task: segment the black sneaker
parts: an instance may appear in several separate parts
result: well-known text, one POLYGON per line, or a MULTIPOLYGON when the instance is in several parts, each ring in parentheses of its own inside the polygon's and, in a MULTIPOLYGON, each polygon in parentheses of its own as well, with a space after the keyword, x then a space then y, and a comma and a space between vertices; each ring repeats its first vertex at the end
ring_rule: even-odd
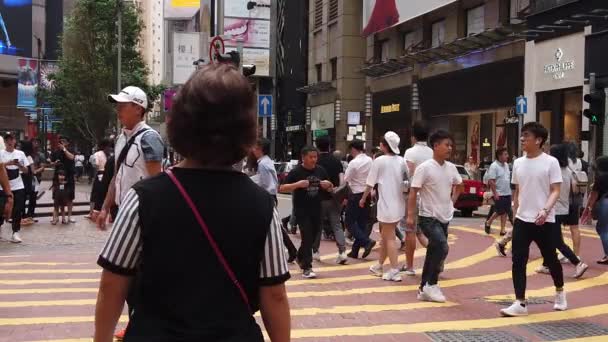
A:
POLYGON ((297 258, 297 254, 294 254, 289 256, 287 261, 289 264, 293 263, 296 259, 297 258))
POLYGON ((358 259, 358 254, 360 253, 350 250, 352 251, 347 254, 348 257, 354 259, 358 259))
POLYGON ((375 246, 376 245, 376 241, 375 240, 371 240, 369 244, 365 247, 364 252, 362 255, 362 258, 365 259, 370 254, 372 250, 375 246))
POLYGON ((297 233, 297 226, 292 226, 290 230, 290 232, 292 235, 296 235, 297 233))
POLYGON ((495 245, 498 255, 502 257, 506 257, 507 256, 506 251, 506 246, 501 244, 497 242, 496 241, 495 245))
POLYGON ((485 232, 486 234, 490 234, 491 232, 491 225, 487 223, 487 220, 484 224, 485 228, 485 232))

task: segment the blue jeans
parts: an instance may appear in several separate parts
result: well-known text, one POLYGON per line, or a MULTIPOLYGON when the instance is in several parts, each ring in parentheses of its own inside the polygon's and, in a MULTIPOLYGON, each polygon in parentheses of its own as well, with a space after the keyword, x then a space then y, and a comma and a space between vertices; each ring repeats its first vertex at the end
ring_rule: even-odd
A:
POLYGON ((361 247, 366 247, 371 241, 366 229, 369 219, 369 208, 367 202, 364 208, 359 207, 359 203, 362 197, 363 193, 351 194, 348 198, 346 213, 346 223, 353 235, 355 239, 352 248, 352 253, 357 253, 361 247))
POLYGON ((421 230, 428 240, 428 244, 426 254, 421 280, 421 290, 426 284, 431 285, 436 285, 441 271, 442 266, 449 252, 449 248, 447 240, 448 232, 448 223, 443 223, 433 218, 419 216, 418 223, 421 230))
POLYGON ((598 200, 598 202, 595 207, 596 214, 598 220, 596 224, 596 230, 601 240, 605 256, 608 256, 608 197, 604 196, 598 200))

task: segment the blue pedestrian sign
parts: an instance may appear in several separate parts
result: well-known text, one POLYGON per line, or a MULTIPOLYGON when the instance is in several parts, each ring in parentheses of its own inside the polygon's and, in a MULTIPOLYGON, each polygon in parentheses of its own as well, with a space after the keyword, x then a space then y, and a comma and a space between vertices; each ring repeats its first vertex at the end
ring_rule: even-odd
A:
POLYGON ((258 95, 258 113, 259 117, 271 117, 272 115, 272 95, 258 95))
POLYGON ((516 114, 518 115, 522 115, 527 113, 527 98, 523 96, 520 96, 516 98, 516 114))

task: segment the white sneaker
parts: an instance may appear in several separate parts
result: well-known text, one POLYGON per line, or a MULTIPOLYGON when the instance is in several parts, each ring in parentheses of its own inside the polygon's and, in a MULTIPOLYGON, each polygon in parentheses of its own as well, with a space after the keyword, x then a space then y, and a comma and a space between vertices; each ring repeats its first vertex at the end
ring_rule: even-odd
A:
POLYGON ((565 264, 569 263, 569 261, 567 257, 566 257, 560 253, 559 252, 557 256, 558 258, 558 259, 561 264, 565 264))
POLYGON ((321 257, 319 252, 313 252, 313 260, 321 262, 319 261, 321 261, 321 257))
POLYGON ((528 311, 527 306, 517 299, 510 307, 499 310, 501 314, 506 317, 511 317, 526 316, 528 315, 528 311))
POLYGON ((316 278, 316 273, 311 269, 306 269, 308 270, 304 270, 302 274, 302 277, 306 279, 311 279, 316 278))
POLYGON ((554 305, 554 310, 560 311, 564 311, 567 310, 567 301, 565 291, 561 290, 563 291, 557 291, 556 293, 554 305))
POLYGON ((21 237, 20 236, 19 232, 14 232, 10 241, 10 242, 15 243, 21 243, 22 241, 21 237))
POLYGON ((438 285, 430 285, 426 284, 421 292, 419 292, 418 297, 419 300, 433 302, 443 303, 447 300, 446 299, 438 285))
POLYGON ((545 274, 550 274, 550 271, 548 267, 544 266, 540 265, 542 266, 537 267, 535 270, 536 273, 545 274))
POLYGON ((391 269, 386 273, 382 276, 382 279, 386 281, 391 281, 398 282, 402 281, 402 279, 399 273, 399 269, 394 268, 396 269, 391 269))
POLYGON ((375 265, 370 266, 369 270, 374 276, 381 277, 383 276, 382 266, 378 264, 373 264, 375 265))
POLYGON ((574 275, 572 276, 577 279, 583 276, 583 275, 586 271, 588 269, 588 265, 581 261, 580 261, 578 265, 576 266, 574 275))
POLYGON ((409 269, 404 265, 403 265, 400 270, 401 273, 402 271, 405 275, 410 276, 415 276, 416 274, 416 272, 414 268, 409 269))
POLYGON ((342 265, 346 264, 348 259, 348 258, 345 252, 341 252, 343 253, 338 253, 336 260, 336 263, 342 265))

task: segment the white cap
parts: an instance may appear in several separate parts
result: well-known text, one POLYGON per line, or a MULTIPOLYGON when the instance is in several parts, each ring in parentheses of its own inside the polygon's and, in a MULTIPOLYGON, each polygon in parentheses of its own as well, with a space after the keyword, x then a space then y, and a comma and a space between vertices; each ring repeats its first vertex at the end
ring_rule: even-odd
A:
POLYGON ((138 105, 142 107, 146 110, 148 109, 148 100, 147 96, 143 90, 137 87, 133 86, 128 86, 122 90, 119 94, 114 95, 112 94, 108 95, 108 100, 113 103, 133 103, 138 105))
POLYGON ((388 144, 390 149, 392 150, 392 152, 398 155, 400 154, 399 144, 400 142, 400 138, 396 133, 392 131, 389 131, 385 133, 384 138, 388 144))

